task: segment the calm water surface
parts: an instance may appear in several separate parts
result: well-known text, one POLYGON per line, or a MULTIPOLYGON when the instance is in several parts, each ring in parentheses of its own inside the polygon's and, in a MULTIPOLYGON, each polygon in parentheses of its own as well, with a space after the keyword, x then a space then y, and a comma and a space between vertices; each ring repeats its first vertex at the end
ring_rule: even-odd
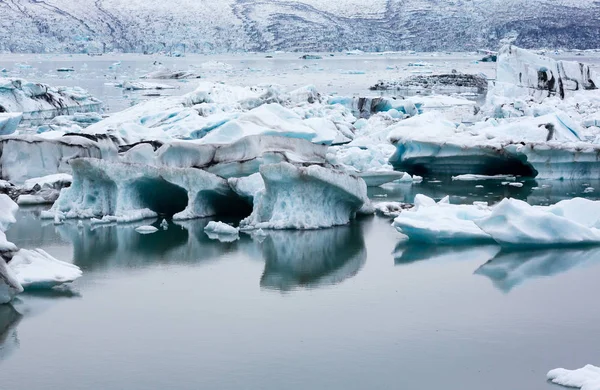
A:
MULTIPOLYGON (((145 236, 134 232, 135 224, 78 229, 74 223, 57 226, 39 221, 36 208, 19 210, 18 222, 8 232, 8 238, 23 248, 41 247, 58 258, 80 265, 85 275, 68 289, 20 296, 11 306, 0 307, 0 388, 9 390, 38 389, 374 389, 551 389, 544 376, 549 369, 561 366, 573 368, 598 361, 600 311, 592 298, 600 293, 600 249, 575 249, 503 252, 496 246, 437 247, 401 244, 399 234, 390 225, 390 220, 377 217, 362 218, 348 226, 310 232, 274 231, 262 243, 245 235, 232 244, 209 240, 202 230, 208 219, 170 225, 168 230, 145 236)), ((566 187, 578 188, 588 183, 551 182, 553 187, 519 193, 524 199, 541 190, 540 203, 558 200, 566 187)), ((380 189, 390 198, 401 197, 399 189, 380 189)), ((502 189, 491 183, 484 190, 498 197, 502 189)), ((456 191, 466 193, 473 183, 458 183, 456 191)), ((436 187, 426 181, 415 192, 436 187)))

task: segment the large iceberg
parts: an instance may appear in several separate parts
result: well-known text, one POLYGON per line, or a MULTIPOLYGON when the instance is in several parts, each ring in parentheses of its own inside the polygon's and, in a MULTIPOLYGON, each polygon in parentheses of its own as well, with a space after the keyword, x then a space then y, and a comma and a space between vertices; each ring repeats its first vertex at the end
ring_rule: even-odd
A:
POLYGON ((532 206, 520 200, 508 198, 491 207, 477 202, 473 205, 454 205, 444 201, 437 202, 423 195, 417 195, 414 209, 402 211, 392 225, 411 240, 439 244, 474 243, 496 243, 505 248, 524 248, 562 246, 600 245, 600 202, 577 198, 562 201, 552 206, 532 206))
POLYGON ((203 170, 192 168, 176 168, 114 162, 95 159, 77 159, 70 162, 73 172, 73 184, 62 192, 50 211, 42 215, 47 218, 86 218, 103 218, 103 222, 125 222, 153 217, 159 214, 173 215, 173 219, 188 219, 211 216, 221 212, 231 212, 239 202, 224 179, 203 170))
POLYGON ((0 113, 7 112, 17 112, 22 113, 23 120, 46 119, 50 119, 56 116, 61 115, 72 114, 78 112, 96 112, 100 111, 102 102, 94 98, 86 91, 80 88, 54 87, 45 84, 29 82, 25 80, 16 78, 0 78, 0 113))
POLYGON ((600 106, 600 94, 595 90, 599 78, 587 65, 553 60, 510 45, 502 49, 498 64, 498 78, 480 112, 470 120, 457 120, 449 115, 440 116, 430 112, 401 121, 388 129, 390 140, 398 149, 389 161, 397 170, 405 170, 412 174, 450 175, 473 174, 489 175, 508 174, 550 179, 600 178, 600 148, 597 141, 600 130, 596 125, 596 114, 600 106))
POLYGON ((366 184, 361 178, 338 171, 314 165, 306 167, 300 167, 285 162, 277 164, 263 165, 259 170, 265 184, 265 190, 258 192, 254 199, 254 208, 252 214, 240 223, 241 229, 315 229, 347 224, 365 204, 369 203, 366 184))
POLYGON ((9 303, 14 296, 23 291, 23 288, 11 270, 6 266, 6 260, 10 260, 17 249, 15 245, 7 240, 4 232, 8 229, 9 225, 16 222, 15 215, 18 208, 17 204, 12 201, 6 194, 0 194, 0 304, 9 303))
POLYGON ((528 93, 542 97, 546 96, 557 95, 563 98, 568 91, 576 91, 596 89, 600 86, 600 75, 596 74, 588 65, 582 63, 566 61, 559 61, 510 45, 506 45, 499 50, 496 81, 500 83, 507 83, 523 89, 528 93))

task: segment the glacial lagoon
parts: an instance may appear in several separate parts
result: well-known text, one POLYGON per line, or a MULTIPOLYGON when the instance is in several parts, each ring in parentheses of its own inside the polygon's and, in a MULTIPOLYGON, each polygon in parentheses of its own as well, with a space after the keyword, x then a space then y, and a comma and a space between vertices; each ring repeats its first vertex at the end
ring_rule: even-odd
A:
MULTIPOLYGON (((209 239, 203 229, 211 219, 173 222, 153 235, 140 235, 133 229, 146 223, 159 227, 162 218, 129 224, 78 226, 76 220, 57 225, 39 218, 43 207, 20 207, 15 224, 5 233, 19 248, 41 248, 54 257, 78 265, 85 275, 70 286, 46 291, 30 291, 18 296, 11 304, 0 306, 0 388, 9 390, 104 389, 420 389, 556 389, 544 379, 548 370, 557 367, 576 368, 597 360, 600 337, 596 329, 600 315, 591 298, 600 292, 600 250, 594 247, 507 251, 493 245, 432 246, 407 243, 391 225, 392 219, 376 216, 361 217, 346 226, 310 231, 275 231, 262 238, 241 233, 239 241, 227 242, 209 239)), ((257 54, 242 56, 187 57, 182 59, 160 58, 166 65, 187 65, 212 59, 233 64, 233 70, 205 72, 210 80, 251 85, 271 81, 290 87, 313 83, 326 93, 365 94, 370 85, 414 61, 427 61, 445 69, 487 73, 493 79, 494 65, 479 63, 473 55, 415 56, 403 59, 375 55, 304 61, 289 53, 275 60, 257 54)), ((109 114, 151 97, 142 92, 124 92, 109 83, 151 70, 154 59, 141 56, 87 57, 1 56, 0 66, 18 76, 58 85, 82 86, 106 103, 109 114), (58 74, 53 70, 66 64, 77 69, 71 74, 58 74)), ((508 196, 533 204, 546 205, 577 196, 600 200, 600 181, 551 181, 516 178, 524 185, 516 188, 500 181, 462 182, 427 176, 422 183, 401 183, 368 189, 370 200, 411 202, 419 192, 438 200, 449 194, 452 203, 496 202, 508 196)), ((178 87, 160 94, 182 94, 194 89, 194 80, 166 82, 178 87)), ((240 219, 217 219, 236 224, 240 219)))

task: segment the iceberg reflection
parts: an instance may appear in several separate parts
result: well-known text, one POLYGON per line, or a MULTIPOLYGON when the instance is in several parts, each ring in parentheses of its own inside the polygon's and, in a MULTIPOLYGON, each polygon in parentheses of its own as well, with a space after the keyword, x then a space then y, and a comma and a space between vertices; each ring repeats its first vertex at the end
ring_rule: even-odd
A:
POLYGON ((426 260, 429 261, 453 261, 474 260, 487 261, 491 259, 500 252, 500 247, 496 245, 456 246, 441 245, 439 246, 434 245, 412 244, 405 242, 400 242, 396 247, 393 254, 396 265, 405 265, 426 260))
POLYGON ((266 262, 264 271, 260 283, 263 288, 286 291, 303 288, 312 289, 324 286, 336 285, 352 277, 358 273, 364 264, 367 256, 362 231, 359 224, 350 225, 319 230, 301 231, 270 231, 268 237, 261 243, 263 255, 266 262))
POLYGON ((6 304, 4 305, 0 305, 0 361, 7 359, 12 353, 19 348, 19 341, 17 333, 17 327, 23 316, 10 304, 6 304))
POLYGON ((566 272, 571 269, 592 262, 600 261, 600 248, 568 248, 566 249, 555 249, 512 251, 501 252, 476 270, 474 274, 486 276, 491 279, 495 287, 507 294, 514 288, 530 279, 552 276, 566 272))

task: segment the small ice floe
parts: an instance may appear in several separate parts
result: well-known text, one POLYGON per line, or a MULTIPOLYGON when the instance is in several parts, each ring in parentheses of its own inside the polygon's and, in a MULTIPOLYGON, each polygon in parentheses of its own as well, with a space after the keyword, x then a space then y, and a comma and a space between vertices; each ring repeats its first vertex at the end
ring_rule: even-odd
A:
POLYGON ((405 203, 399 202, 382 202, 374 204, 374 206, 377 214, 386 217, 391 217, 395 218, 395 217, 399 216, 402 211, 409 209, 413 207, 413 205, 405 203))
POLYGON ((507 183, 507 185, 514 187, 519 187, 517 188, 523 187, 524 184, 519 182, 510 182, 512 183, 507 183))
POLYGON ((163 220, 160 225, 160 227, 164 230, 168 230, 169 225, 166 219, 163 219, 163 220))
POLYGON ((208 237, 213 240, 218 240, 222 242, 233 242, 239 239, 239 229, 225 223, 216 221, 210 221, 207 225, 204 230, 208 237))
POLYGON ((135 229, 138 233, 143 234, 150 234, 154 233, 158 231, 158 228, 155 227, 150 225, 143 225, 145 226, 140 226, 135 229))
POLYGON ((30 250, 20 249, 14 256, 8 265, 15 277, 24 289, 39 289, 52 288, 63 284, 72 282, 82 276, 82 272, 80 268, 75 265, 61 261, 53 257, 41 249, 30 250))
POLYGON ((574 370, 570 370, 562 368, 558 368, 550 371, 547 374, 547 379, 555 383, 566 387, 577 388, 584 390, 600 390, 600 367, 588 364, 582 368, 574 370))
POLYGON ((214 221, 210 221, 207 225, 204 230, 210 233, 219 234, 234 235, 239 233, 239 229, 225 223, 221 222, 214 221))
POLYGON ((592 187, 588 187, 584 189, 583 192, 584 193, 592 193, 596 190, 592 187))
POLYGON ((452 176, 452 181, 474 181, 493 180, 515 181, 515 176, 511 175, 489 175, 467 174, 462 175, 452 176))

